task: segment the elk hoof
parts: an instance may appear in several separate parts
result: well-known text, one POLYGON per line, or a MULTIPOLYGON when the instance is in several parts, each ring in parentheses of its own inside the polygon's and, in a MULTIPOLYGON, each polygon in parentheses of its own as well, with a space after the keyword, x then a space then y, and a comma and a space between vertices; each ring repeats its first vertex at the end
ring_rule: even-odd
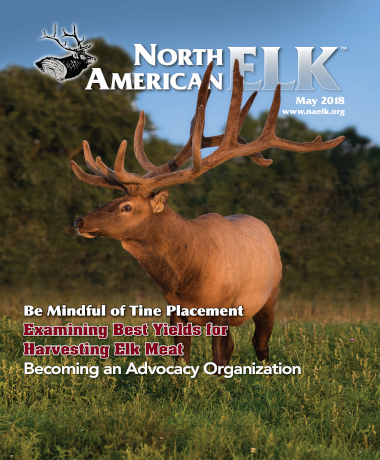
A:
POLYGON ((256 352, 257 359, 260 361, 265 361, 263 360, 269 361, 269 347, 268 349, 262 350, 255 350, 256 352))

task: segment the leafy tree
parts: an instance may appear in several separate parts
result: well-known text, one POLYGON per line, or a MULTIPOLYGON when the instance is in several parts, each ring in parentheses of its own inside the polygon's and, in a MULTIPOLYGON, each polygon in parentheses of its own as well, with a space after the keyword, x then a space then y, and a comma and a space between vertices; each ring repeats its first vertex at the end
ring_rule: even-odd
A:
MULTIPOLYGON (((1 235, 0 254, 1 260, 0 277, 2 285, 21 286, 39 285, 66 288, 81 285, 86 282, 97 283, 107 283, 112 288, 123 285, 125 278, 147 281, 148 277, 135 260, 119 247, 121 243, 101 238, 95 246, 77 235, 73 227, 73 220, 112 199, 120 196, 120 192, 88 185, 78 180, 69 166, 69 160, 74 159, 83 166, 82 139, 88 140, 93 149, 94 156, 100 155, 106 163, 113 164, 121 140, 126 139, 129 145, 125 164, 128 171, 141 173, 142 169, 133 155, 133 137, 139 114, 134 104, 136 94, 132 91, 84 91, 88 75, 83 74, 77 79, 62 84, 42 74, 36 69, 10 67, 0 73, 0 204, 1 214, 0 231, 1 235)), ((96 65, 122 74, 133 70, 131 59, 121 48, 107 45, 102 39, 93 40, 93 53, 98 59, 96 65)), ((162 161, 175 154, 174 147, 166 142, 152 136, 145 148, 153 161, 162 161)), ((148 118, 146 132, 152 132, 152 126, 148 118)))
MULTIPOLYGON (((107 164, 113 164, 121 139, 127 139, 129 145, 125 165, 129 172, 143 173, 133 154, 133 137, 139 114, 135 107, 136 91, 84 91, 88 74, 61 84, 33 69, 10 67, 0 73, 0 255, 2 262, 0 269, 0 284, 18 287, 37 285, 65 289, 88 285, 106 285, 107 289, 124 291, 129 288, 152 286, 152 282, 136 261, 114 241, 100 237, 95 242, 79 237, 73 227, 73 220, 118 196, 120 192, 83 183, 75 177, 69 166, 71 158, 84 165, 81 143, 84 138, 89 141, 95 156, 100 155, 107 164)), ((350 127, 341 133, 314 133, 301 121, 288 117, 277 121, 277 136, 300 142, 310 141, 321 134, 324 140, 343 134, 347 139, 333 150, 303 154, 270 149, 263 154, 275 161, 269 168, 260 168, 248 158, 236 158, 221 165, 192 182, 170 188, 170 205, 183 217, 194 218, 210 211, 224 215, 239 214, 254 215, 268 224, 280 247, 284 270, 282 290, 307 296, 318 295, 321 291, 355 293, 368 292, 379 295, 380 262, 377 254, 380 243, 379 221, 380 181, 380 149, 350 127)), ((114 72, 122 74, 133 70, 132 60, 122 49, 108 45, 97 38, 91 51, 106 76, 114 72)), ((161 164, 174 156, 179 148, 152 135, 152 125, 148 118, 146 128, 149 138, 145 143, 145 151, 154 163, 161 164)), ((249 142, 261 134, 266 118, 265 113, 256 119, 248 116, 241 136, 249 142)))

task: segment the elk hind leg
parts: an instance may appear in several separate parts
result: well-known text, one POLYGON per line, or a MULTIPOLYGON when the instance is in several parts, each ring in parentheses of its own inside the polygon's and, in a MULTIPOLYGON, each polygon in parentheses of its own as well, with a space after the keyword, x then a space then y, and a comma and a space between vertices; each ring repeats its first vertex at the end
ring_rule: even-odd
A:
POLYGON ((253 320, 255 324, 255 332, 252 339, 252 343, 259 361, 269 360, 269 348, 268 344, 272 333, 275 315, 274 309, 278 296, 278 286, 272 292, 262 309, 253 316, 253 320))

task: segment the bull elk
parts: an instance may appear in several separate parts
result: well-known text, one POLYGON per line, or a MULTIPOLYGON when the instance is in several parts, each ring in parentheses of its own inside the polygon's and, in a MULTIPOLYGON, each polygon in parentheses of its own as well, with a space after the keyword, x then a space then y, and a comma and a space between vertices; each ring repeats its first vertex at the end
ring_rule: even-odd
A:
POLYGON ((63 29, 63 34, 61 38, 66 37, 71 37, 75 39, 77 43, 77 48, 70 48, 66 46, 66 41, 62 44, 59 39, 56 32, 56 23, 54 26, 54 35, 51 36, 47 35, 44 29, 44 35, 39 39, 51 39, 55 41, 64 49, 71 52, 72 54, 63 58, 51 57, 46 57, 34 64, 42 71, 42 72, 55 78, 60 82, 77 76, 90 65, 96 61, 96 58, 86 53, 86 50, 92 46, 92 42, 82 46, 84 36, 81 41, 77 36, 76 31, 76 25, 73 26, 73 33, 69 34, 63 29))
MULTIPOLYGON (((87 183, 116 189, 124 192, 124 196, 116 199, 76 220, 74 224, 80 235, 89 238, 104 236, 119 240, 123 248, 137 258, 143 268, 162 289, 165 300, 171 305, 179 305, 183 308, 226 308, 243 306, 244 316, 219 317, 195 316, 182 317, 173 312, 169 321, 171 325, 191 323, 204 326, 210 320, 216 325, 239 326, 252 317, 256 327, 252 341, 258 360, 269 359, 269 344, 274 322, 274 312, 282 271, 281 259, 277 245, 268 227, 258 219, 247 215, 236 215, 224 217, 217 214, 207 214, 190 221, 176 214, 168 205, 169 191, 165 188, 155 192, 160 188, 184 183, 194 179, 227 160, 239 156, 248 156, 259 166, 269 166, 273 161, 264 158, 260 151, 271 147, 298 152, 308 152, 333 148, 344 140, 344 136, 324 143, 319 135, 313 142, 298 143, 276 137, 275 130, 280 104, 280 84, 276 88, 272 105, 262 134, 251 143, 245 142, 239 134, 256 94, 252 94, 242 109, 243 78, 236 60, 234 67, 232 97, 225 132, 222 136, 204 137, 205 108, 210 94, 209 85, 212 63, 208 67, 199 90, 195 115, 191 123, 190 138, 182 150, 163 166, 156 166, 149 161, 143 150, 144 111, 141 112, 135 133, 134 146, 136 158, 147 173, 143 176, 126 172, 124 168, 124 158, 127 144, 125 140, 121 143, 113 170, 107 167, 98 156, 94 162, 88 142, 84 141, 84 154, 87 166, 95 175, 87 174, 72 160, 70 164, 78 178, 87 183), (214 152, 205 158, 201 159, 201 148, 218 146, 214 152), (186 169, 178 169, 192 156, 192 165, 186 169)), ((229 329, 227 336, 212 336, 213 362, 219 366, 228 365, 234 346, 229 329)), ((184 343, 184 360, 189 364, 190 357, 191 337, 175 337, 176 344, 184 343)))

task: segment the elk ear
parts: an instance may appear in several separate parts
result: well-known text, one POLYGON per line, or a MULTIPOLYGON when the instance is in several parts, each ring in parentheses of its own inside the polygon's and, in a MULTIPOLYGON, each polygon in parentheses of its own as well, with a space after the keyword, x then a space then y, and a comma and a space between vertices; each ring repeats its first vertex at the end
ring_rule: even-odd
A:
POLYGON ((167 189, 163 189, 156 193, 151 196, 150 201, 150 205, 154 213, 157 214, 163 211, 164 207, 168 200, 169 195, 169 191, 167 189))

